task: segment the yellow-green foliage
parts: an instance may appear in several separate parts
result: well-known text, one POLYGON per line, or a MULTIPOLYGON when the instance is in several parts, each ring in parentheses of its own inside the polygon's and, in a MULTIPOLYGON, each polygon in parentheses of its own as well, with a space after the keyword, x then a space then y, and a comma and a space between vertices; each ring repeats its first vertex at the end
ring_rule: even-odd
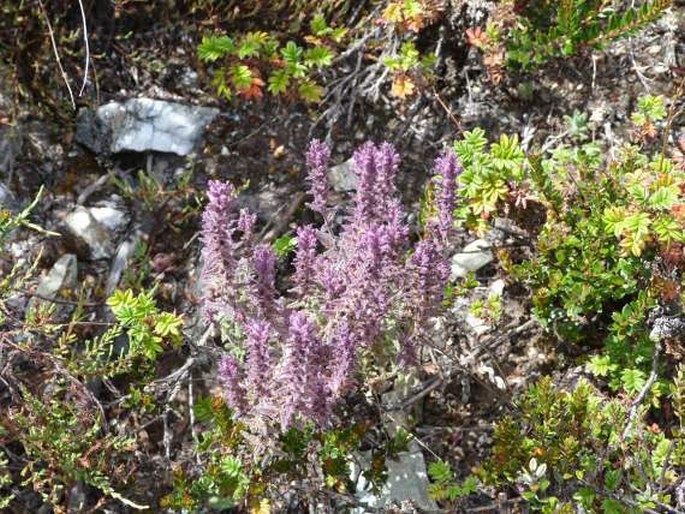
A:
MULTIPOLYGON (((487 483, 496 484, 508 483, 522 491, 522 495, 534 508, 551 513, 563 503, 571 503, 592 512, 639 512, 671 501, 670 486, 679 480, 679 472, 682 468, 685 446, 682 431, 673 432, 671 436, 655 425, 648 426, 644 419, 645 407, 633 412, 629 403, 605 398, 583 379, 572 392, 558 389, 549 378, 543 378, 518 401, 519 412, 516 417, 507 417, 497 424, 494 434, 494 444, 490 456, 478 472, 478 476, 487 483)), ((674 383, 674 391, 682 389, 682 370, 674 383)), ((675 405, 678 395, 674 394, 672 400, 675 405)), ((681 408, 677 416, 684 414, 681 408)))
POLYGON ((520 70, 531 71, 554 59, 567 58, 588 49, 600 49, 611 41, 634 34, 659 18, 671 4, 671 0, 649 0, 626 7, 618 2, 595 0, 572 0, 556 1, 542 0, 529 2, 502 2, 495 11, 484 32, 470 35, 471 43, 483 50, 485 55, 485 63, 493 77, 501 77, 500 70, 504 67, 513 71, 520 70))

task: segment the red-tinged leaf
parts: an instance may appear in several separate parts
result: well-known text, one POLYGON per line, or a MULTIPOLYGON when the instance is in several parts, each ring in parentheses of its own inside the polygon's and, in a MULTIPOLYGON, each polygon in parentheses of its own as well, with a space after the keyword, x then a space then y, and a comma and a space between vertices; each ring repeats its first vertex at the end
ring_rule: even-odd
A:
POLYGON ((485 31, 483 31, 481 27, 475 27, 466 30, 467 41, 469 45, 473 46, 477 48, 482 49, 487 45, 488 41, 488 37, 485 31))
POLYGON ((396 97, 403 99, 413 95, 415 91, 415 85, 413 81, 407 75, 403 74, 397 74, 394 78, 391 87, 391 94, 396 97))
POLYGON ((262 88, 265 84, 263 80, 258 77, 254 77, 251 84, 248 88, 239 90, 238 93, 246 99, 251 99, 253 98, 258 100, 263 98, 263 93, 262 88))

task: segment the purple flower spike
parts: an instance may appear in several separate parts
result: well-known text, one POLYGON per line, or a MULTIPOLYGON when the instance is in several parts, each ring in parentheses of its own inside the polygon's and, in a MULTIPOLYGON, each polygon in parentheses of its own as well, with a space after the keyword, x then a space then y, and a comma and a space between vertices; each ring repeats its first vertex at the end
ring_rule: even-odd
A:
POLYGON ((240 210, 240 215, 237 224, 238 229, 243 233, 243 237, 248 240, 252 238, 255 224, 256 224, 257 216, 249 211, 250 210, 244 208, 240 210))
POLYGON ((376 157, 377 149, 373 143, 367 142, 353 154, 354 169, 357 177, 355 203, 355 219, 360 222, 373 220, 374 206, 378 199, 375 195, 375 188, 377 177, 377 167, 376 157))
POLYGON ((269 348, 269 340, 272 333, 271 326, 266 321, 256 319, 248 322, 246 328, 247 338, 246 343, 247 353, 247 381, 253 389, 256 399, 262 398, 268 394, 269 390, 269 378, 271 374, 269 348))
POLYGON ((436 191, 438 211, 438 229, 443 239, 447 238, 454 226, 454 212, 456 205, 457 177, 462 173, 463 169, 458 163, 456 154, 451 151, 447 151, 436 160, 434 181, 436 185, 436 191))
POLYGON ((394 201, 396 192, 395 182, 400 160, 392 144, 385 142, 376 150, 377 169, 378 173, 376 185, 376 192, 378 199, 388 206, 390 202, 394 201))
POLYGON ((307 225, 297 228, 297 251, 294 263, 295 267, 295 273, 293 279, 296 290, 300 296, 305 295, 311 288, 315 274, 316 249, 318 240, 316 231, 311 225, 307 225))
POLYGON ((281 414, 281 425, 283 430, 291 426, 294 418, 298 413, 306 417, 320 417, 322 413, 317 411, 319 406, 325 403, 325 395, 322 399, 322 380, 325 375, 322 368, 321 355, 320 351, 321 343, 317 335, 317 326, 304 312, 296 311, 290 315, 287 340, 284 349, 285 353, 279 378, 282 388, 284 402, 281 414))
POLYGON ((254 249, 253 260, 253 264, 255 273, 256 291, 258 303, 264 310, 270 313, 274 309, 274 305, 276 293, 275 285, 276 273, 276 263, 277 259, 271 247, 266 245, 259 245, 254 249))
POLYGON ((357 223, 382 222, 387 221, 389 211, 393 209, 397 202, 395 198, 396 188, 394 183, 399 165, 399 157, 390 143, 383 143, 380 147, 368 142, 356 151, 353 157, 355 172, 357 176, 357 190, 355 200, 356 205, 354 217, 357 223))
POLYGON ((330 382, 329 388, 335 397, 339 397, 354 384, 353 375, 357 365, 356 361, 357 355, 356 347, 357 341, 351 331, 349 321, 343 320, 338 327, 335 339, 335 348, 336 362, 330 382))
POLYGON ((330 157, 330 148, 325 144, 314 138, 310 143, 309 148, 306 154, 306 161, 309 169, 310 193, 313 197, 313 201, 309 205, 312 210, 325 216, 326 211, 326 207, 329 191, 329 185, 327 175, 330 157))
POLYGON ((218 368, 218 379, 224 389, 225 398, 228 405, 239 413, 243 413, 245 406, 245 392, 242 383, 242 374, 240 370, 238 362, 233 355, 224 357, 219 363, 218 368))
MULTIPOLYGON (((416 249, 408 263, 411 275, 415 278, 412 287, 414 307, 419 321, 425 321, 437 311, 442 301, 444 292, 450 273, 449 265, 441 255, 437 243, 432 239, 424 239, 417 244, 416 249)), ((421 322, 416 324, 420 326, 421 322)))
POLYGON ((203 213, 202 219, 203 265, 201 279, 205 285, 202 311, 204 319, 209 322, 213 321, 216 315, 225 307, 224 303, 226 299, 222 297, 222 292, 226 283, 229 279, 228 273, 235 265, 232 240, 236 190, 231 184, 210 180, 208 194, 209 201, 203 213))

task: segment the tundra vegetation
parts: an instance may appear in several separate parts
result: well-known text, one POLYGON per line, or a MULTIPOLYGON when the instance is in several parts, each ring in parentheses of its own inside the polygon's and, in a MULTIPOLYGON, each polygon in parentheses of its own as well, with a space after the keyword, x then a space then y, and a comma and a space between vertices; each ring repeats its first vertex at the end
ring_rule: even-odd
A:
POLYGON ((4 512, 406 512, 685 513, 685 257, 684 11, 682 3, 665 1, 522 0, 228 1, 199 0, 38 2, 0 5, 0 422, 0 509, 4 512), (100 105, 137 97, 215 108, 211 124, 194 132, 177 118, 157 138, 200 134, 193 151, 96 151, 157 115, 114 123, 105 136, 97 136, 109 120, 93 114, 100 105))

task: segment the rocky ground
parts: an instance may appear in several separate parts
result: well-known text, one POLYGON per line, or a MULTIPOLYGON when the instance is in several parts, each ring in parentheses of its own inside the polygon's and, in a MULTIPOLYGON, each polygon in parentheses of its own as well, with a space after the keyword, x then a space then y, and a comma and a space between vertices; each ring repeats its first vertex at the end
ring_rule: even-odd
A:
MULTIPOLYGON (((404 160, 401 172, 402 193, 407 205, 418 206, 425 177, 439 151, 465 131, 480 125, 494 138, 503 133, 519 135, 526 145, 544 145, 563 137, 565 115, 577 110, 591 113, 592 130, 617 143, 626 136, 614 130, 627 116, 641 93, 671 95, 685 63, 685 10, 676 6, 653 27, 639 35, 613 44, 605 53, 560 63, 528 78, 533 89, 524 91, 508 78, 495 87, 488 80, 476 51, 463 44, 446 51, 443 74, 432 92, 402 103, 383 94, 375 103, 361 98, 348 125, 343 118, 330 127, 314 108, 271 100, 230 104, 216 100, 205 73, 194 57, 198 36, 212 20, 194 26, 192 14, 155 22, 147 10, 123 12, 116 23, 92 10, 96 83, 90 82, 76 112, 70 109, 52 55, 39 59, 36 76, 26 82, 0 68, 0 202, 5 209, 18 213, 44 185, 44 193, 32 215, 34 223, 53 233, 20 231, 13 235, 0 259, 0 273, 8 273, 12 263, 37 260, 36 274, 11 301, 17 313, 33 301, 58 300, 58 317, 69 319, 78 295, 88 304, 86 319, 94 320, 109 316, 103 300, 115 289, 138 284, 157 287, 162 308, 185 314, 187 339, 198 342, 204 332, 197 319, 199 250, 198 231, 203 191, 208 178, 227 179, 247 185, 242 200, 258 214, 262 238, 273 241, 301 217, 305 175, 303 154, 311 136, 326 138, 333 143, 335 166, 330 173, 341 202, 352 186, 346 162, 357 144, 368 139, 393 141, 404 160), (36 83, 53 89, 37 92, 36 83)), ((531 316, 529 292, 508 280, 494 259, 497 246, 519 247, 523 259, 532 236, 518 220, 501 218, 483 239, 464 232, 454 250, 453 275, 475 272, 479 284, 455 304, 451 318, 443 321, 449 344, 427 351, 414 385, 402 394, 389 384, 379 385, 377 399, 384 406, 402 404, 401 413, 415 416, 413 429, 420 442, 397 465, 397 472, 426 473, 423 461, 437 455, 451 461, 464 476, 484 455, 494 421, 511 409, 512 398, 543 373, 554 369, 560 380, 578 373, 570 356, 560 355, 531 316), (469 302, 495 292, 503 296, 503 316, 495 322, 479 319, 468 311, 469 302)), ((158 366, 157 400, 170 406, 158 419, 129 419, 111 411, 113 421, 138 433, 147 461, 130 496, 152 504, 169 489, 168 463, 187 460, 193 437, 187 402, 214 388, 211 356, 204 359, 193 346, 165 353, 158 366), (194 390, 178 378, 192 378, 194 390), (166 386, 183 383, 182 391, 166 386)), ((460 17, 445 26, 457 37, 471 22, 460 17)), ((419 493, 427 509, 437 507, 425 495, 425 483, 418 481, 419 493)), ((69 63, 73 83, 77 66, 69 63)), ((475 17, 475 6, 463 11, 475 17)))

